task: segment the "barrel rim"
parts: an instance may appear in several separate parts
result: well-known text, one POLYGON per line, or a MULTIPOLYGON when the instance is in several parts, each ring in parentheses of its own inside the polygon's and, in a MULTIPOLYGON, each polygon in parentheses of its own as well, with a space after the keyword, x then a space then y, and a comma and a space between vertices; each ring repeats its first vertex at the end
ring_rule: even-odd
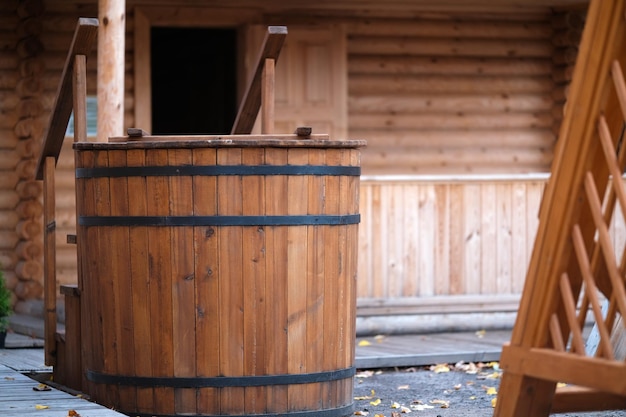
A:
POLYGON ((166 138, 156 141, 143 140, 139 141, 115 142, 77 142, 73 144, 73 149, 78 151, 95 150, 115 150, 138 149, 174 149, 178 148, 182 149, 205 148, 360 148, 366 146, 366 140, 327 140, 305 139, 283 139, 270 137, 261 139, 247 139, 239 137, 233 139, 226 136, 198 136, 191 140, 175 140, 173 136, 171 141, 166 138))

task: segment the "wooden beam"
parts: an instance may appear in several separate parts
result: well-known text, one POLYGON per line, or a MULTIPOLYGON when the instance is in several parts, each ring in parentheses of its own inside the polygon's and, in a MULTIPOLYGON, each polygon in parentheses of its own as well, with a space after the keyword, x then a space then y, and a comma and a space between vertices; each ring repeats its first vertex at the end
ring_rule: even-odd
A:
POLYGON ((256 65, 254 74, 245 92, 231 132, 231 134, 249 134, 252 130, 261 105, 262 85, 264 68, 267 59, 273 59, 276 63, 287 34, 287 28, 283 26, 269 26, 259 55, 256 61, 256 65))
POLYGON ((52 155, 57 161, 60 152, 67 127, 72 110, 72 90, 71 86, 73 73, 74 59, 75 55, 87 55, 91 50, 97 35, 98 20, 90 18, 79 18, 62 74, 61 81, 58 88, 48 127, 44 139, 41 153, 38 161, 36 178, 40 180, 43 179, 43 173, 45 158, 52 155))
POLYGON ((98 11, 99 19, 102 23, 98 39, 97 91, 98 110, 97 115, 97 142, 107 142, 109 137, 123 134, 124 112, 124 83, 125 61, 125 28, 126 18, 125 11, 126 5, 124 0, 100 0, 98 11))
POLYGON ((275 100, 275 60, 270 58, 265 60, 265 64, 263 70, 263 78, 261 91, 262 99, 262 123, 261 134, 270 134, 274 133, 274 120, 275 114, 274 110, 275 100))
POLYGON ((44 330, 45 352, 45 364, 49 366, 56 366, 56 343, 55 339, 57 318, 56 309, 56 246, 55 197, 55 169, 56 159, 52 156, 47 156, 44 161, 44 270, 44 303, 45 309, 44 330))

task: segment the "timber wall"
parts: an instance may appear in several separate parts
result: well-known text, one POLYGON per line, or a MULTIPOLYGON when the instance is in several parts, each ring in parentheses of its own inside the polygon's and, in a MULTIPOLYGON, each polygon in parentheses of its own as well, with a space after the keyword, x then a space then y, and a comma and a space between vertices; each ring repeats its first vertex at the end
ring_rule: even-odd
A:
MULTIPOLYGON (((362 161, 361 212, 358 289, 359 309, 363 314, 424 313, 433 310, 422 301, 435 296, 443 302, 465 298, 475 311, 490 311, 486 303, 498 296, 511 296, 505 310, 515 310, 535 234, 538 207, 546 177, 550 164, 582 22, 568 14, 537 13, 499 14, 480 13, 480 17, 465 13, 389 14, 376 17, 333 11, 330 21, 344 25, 347 39, 348 86, 348 138, 368 140, 362 161)), ((43 108, 40 119, 47 121, 77 18, 97 16, 96 5, 48 1, 41 25, 41 61, 45 63, 39 97, 43 108)), ((24 221, 16 207, 23 201, 16 193, 17 183, 24 180, 13 167, 23 159, 17 157, 17 139, 10 135, 17 120, 3 124, 0 145, 12 153, 0 159, 0 171, 12 174, 0 178, 0 193, 7 196, 0 205, 0 234, 5 234, 0 252, 12 289, 16 287, 18 264, 24 261, 16 249, 23 239, 18 236, 18 224, 24 221)), ((57 181, 58 283, 76 283, 75 247, 65 242, 65 235, 75 233, 73 158, 69 137, 58 162, 57 181)), ((20 99, 13 83, 19 75, 19 57, 14 53, 0 61, 0 93, 9 98, 0 105, 16 108, 20 99)), ((133 16, 127 15, 125 127, 134 126, 133 81, 133 16)), ((320 11, 304 15, 292 11, 266 18, 268 24, 313 23, 328 19, 320 11)), ((88 59, 88 94, 95 94, 96 51, 88 59)), ((1 20, 17 27, 22 18, 3 4, 1 20)), ((17 296, 23 301, 41 295, 17 296)), ((9 38, 18 43, 12 30, 9 38)), ((40 253, 31 258, 40 262, 40 253)))

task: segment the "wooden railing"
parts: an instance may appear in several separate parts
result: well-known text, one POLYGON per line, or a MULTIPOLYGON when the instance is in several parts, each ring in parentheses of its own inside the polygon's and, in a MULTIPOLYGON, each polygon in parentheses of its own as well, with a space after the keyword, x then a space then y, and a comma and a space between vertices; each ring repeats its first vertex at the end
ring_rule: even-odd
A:
POLYGON ((231 132, 232 135, 241 134, 250 134, 253 128, 260 109, 262 109, 262 134, 274 133, 274 91, 275 65, 287 35, 287 28, 283 26, 269 26, 257 59, 254 72, 243 98, 231 132))
POLYGON ((72 110, 74 111, 74 141, 85 141, 87 137, 86 120, 86 57, 93 47, 97 35, 98 23, 97 19, 85 18, 80 18, 78 22, 64 67, 60 84, 56 96, 48 128, 43 139, 42 150, 38 161, 36 179, 44 181, 44 276, 45 334, 45 364, 51 366, 56 365, 56 324, 57 320, 56 303, 57 296, 56 289, 56 254, 55 231, 56 227, 55 204, 55 167, 60 153, 72 110))

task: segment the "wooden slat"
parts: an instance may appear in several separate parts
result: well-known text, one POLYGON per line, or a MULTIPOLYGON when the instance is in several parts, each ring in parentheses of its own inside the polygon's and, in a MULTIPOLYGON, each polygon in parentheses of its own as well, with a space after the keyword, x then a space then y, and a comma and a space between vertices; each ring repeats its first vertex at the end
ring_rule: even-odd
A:
MULTIPOLYGON (((195 302, 197 307, 196 326, 196 338, 195 342, 197 363, 196 367, 197 375, 201 377, 212 377, 220 375, 220 326, 216 323, 221 323, 223 314, 220 308, 220 271, 218 259, 218 237, 215 227, 194 227, 194 253, 196 269, 195 281, 197 298, 195 302)), ((194 215, 198 216, 217 215, 217 177, 195 176, 193 179, 194 215)), ((197 397, 197 412, 201 414, 211 414, 220 409, 220 397, 217 388, 206 388, 199 391, 197 397)), ((216 165, 216 149, 203 149, 193 152, 193 165, 206 166, 216 165)))
MULTIPOLYGON (((129 253, 130 257, 130 266, 132 293, 132 324, 134 345, 132 351, 128 354, 133 356, 134 368, 137 375, 150 375, 152 371, 152 357, 151 352, 152 338, 156 336, 158 329, 153 329, 151 325, 151 304, 150 289, 153 279, 150 272, 149 261, 145 255, 149 248, 149 235, 147 227, 134 227, 129 230, 129 244, 132 249, 129 253)), ((154 204, 152 200, 148 200, 146 177, 128 177, 127 182, 129 199, 132 195, 132 202, 129 206, 129 216, 145 216, 148 212, 148 204, 154 204)), ((142 388, 137 391, 136 405, 138 411, 148 412, 152 409, 153 399, 153 388, 142 388)), ((145 166, 146 151, 140 150, 128 150, 126 160, 128 166, 145 166)))
MULTIPOLYGON (((266 340, 271 340, 276 349, 267 349, 266 354, 266 374, 288 374, 288 335, 284 330, 288 325, 288 294, 286 270, 285 266, 288 262, 287 233, 287 227, 266 227, 266 252, 274 254, 273 259, 268 259, 266 263, 266 292, 268 299, 266 306, 266 315, 268 322, 273 324, 267 327, 266 340)), ((288 199, 278 199, 271 197, 277 195, 288 195, 288 189, 287 178, 282 176, 269 176, 265 179, 266 189, 266 215, 285 215, 287 211, 288 199)), ((288 406, 288 386, 276 386, 267 395, 267 412, 284 412, 288 406)), ((271 165, 288 165, 288 151, 284 149, 267 149, 266 154, 266 164, 271 165)))
MULTIPOLYGON (((219 369, 220 375, 229 376, 244 375, 244 312, 243 243, 243 226, 238 226, 217 228, 219 243, 218 249, 219 269, 220 323, 220 356, 219 369)), ((237 176, 218 176, 217 181, 217 189, 219 197, 217 203, 217 215, 226 215, 241 216, 243 211, 243 193, 241 179, 237 176)), ((244 387, 228 387, 220 389, 220 404, 222 413, 229 414, 240 414, 243 409, 244 387)), ((217 149, 217 165, 242 165, 242 149, 217 149)))
POLYGON ((72 109, 72 87, 71 89, 74 60, 75 55, 87 55, 91 50, 97 35, 98 23, 97 19, 85 18, 80 18, 78 22, 66 60, 62 75, 60 84, 55 97, 55 102, 48 127, 45 135, 42 149, 37 167, 37 179, 42 179, 43 173, 43 165, 46 156, 53 156, 57 160, 61 148, 72 109))
MULTIPOLYGON (((266 255, 265 240, 267 227, 244 227, 242 239, 243 276, 242 280, 245 293, 243 300, 243 370, 245 375, 260 375, 266 370, 266 352, 272 344, 267 338, 267 327, 273 325, 267 319, 266 312, 267 292, 266 255)), ((242 176, 242 191, 246 201, 242 208, 242 216, 264 214, 266 205, 265 192, 265 178, 261 176, 242 176)), ((257 414, 263 413, 267 405, 267 390, 272 387, 244 387, 245 408, 244 413, 257 414)), ((246 149, 242 151, 241 161, 243 165, 260 165, 265 163, 265 150, 261 148, 255 149, 246 149)))
POLYGON ((55 339, 57 318, 56 309, 56 240, 55 236, 56 224, 55 209, 56 205, 55 190, 55 158, 51 156, 45 158, 43 170, 44 188, 44 286, 45 295, 44 297, 45 311, 45 364, 53 367, 56 363, 56 343, 55 339))
MULTIPOLYGON (((174 353, 172 344, 164 341, 173 341, 173 322, 171 314, 173 301, 171 296, 173 263, 170 246, 171 238, 171 228, 163 227, 149 227, 147 232, 148 238, 148 251, 151 255, 151 261, 148 266, 150 281, 149 289, 150 299, 150 317, 148 322, 151 329, 151 336, 152 340, 150 348, 152 375, 174 377, 174 353)), ((147 216, 169 216, 169 181, 167 177, 146 177, 147 216)), ((174 393, 172 388, 155 387, 152 405, 152 413, 171 414, 175 413, 174 404, 174 393)), ((146 152, 145 165, 165 166, 169 164, 167 150, 151 150, 146 152)))
POLYGON ((234 123, 231 134, 247 134, 251 133, 253 127, 261 105, 261 93, 262 77, 266 59, 272 59, 277 61, 287 33, 287 28, 283 26, 269 26, 259 55, 255 67, 255 71, 245 92, 234 123))
MULTIPOLYGON (((195 323, 196 309, 195 286, 196 280, 194 258, 194 232, 193 227, 174 227, 171 231, 171 240, 169 244, 172 262, 172 305, 173 337, 172 341, 173 349, 174 377, 195 377, 197 373, 196 365, 198 361, 196 356, 195 323)), ((191 176, 169 176, 170 216, 192 216, 194 212, 193 180, 191 176)), ((196 390, 187 388, 175 389, 176 414, 197 414, 196 390)), ((192 164, 192 152, 188 149, 174 149, 168 151, 169 166, 188 166, 192 164)))
POLYGON ((274 133, 274 118, 275 114, 274 110, 275 104, 275 66, 276 60, 271 58, 266 58, 264 63, 262 76, 261 95, 262 100, 261 107, 262 116, 261 119, 261 130, 262 134, 270 134, 274 133))

